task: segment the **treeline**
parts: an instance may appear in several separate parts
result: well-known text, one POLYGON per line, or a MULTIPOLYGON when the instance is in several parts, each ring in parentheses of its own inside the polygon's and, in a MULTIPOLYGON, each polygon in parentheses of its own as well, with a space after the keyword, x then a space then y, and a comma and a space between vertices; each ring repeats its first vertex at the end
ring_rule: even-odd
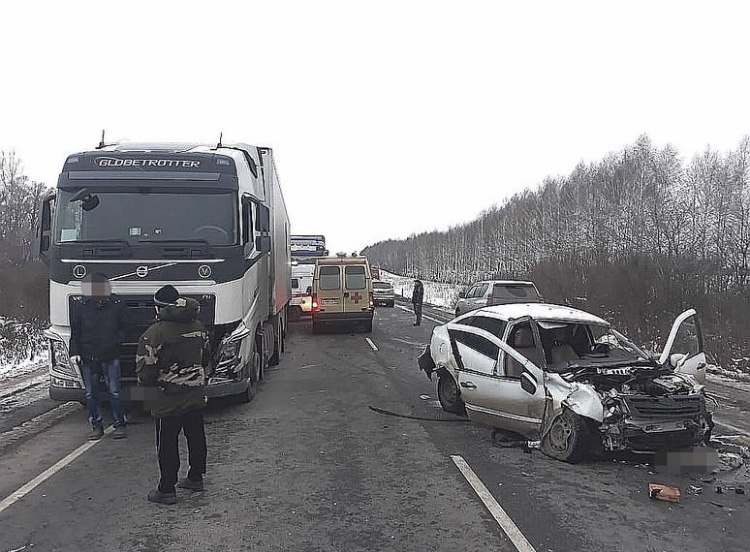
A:
POLYGON ((698 309, 702 321, 707 350, 725 367, 746 367, 750 320, 750 137, 745 137, 734 151, 722 153, 709 149, 686 163, 671 145, 659 149, 644 135, 636 143, 593 164, 580 163, 569 176, 545 179, 538 188, 514 195, 499 206, 493 206, 469 224, 375 244, 362 251, 376 264, 401 275, 451 283, 466 284, 488 278, 532 279, 548 301, 578 306, 614 321, 642 343, 655 338, 663 344, 674 316, 689 306, 698 309))
POLYGON ((42 324, 46 321, 48 314, 48 288, 46 267, 36 259, 33 249, 37 211, 40 200, 47 187, 42 183, 29 180, 23 173, 21 161, 14 152, 0 151, 0 317, 7 317, 42 324))

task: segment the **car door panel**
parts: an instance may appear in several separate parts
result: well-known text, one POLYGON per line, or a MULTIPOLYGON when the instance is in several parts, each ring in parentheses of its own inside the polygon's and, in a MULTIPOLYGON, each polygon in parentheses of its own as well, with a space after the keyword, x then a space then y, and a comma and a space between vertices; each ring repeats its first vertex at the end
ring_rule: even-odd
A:
POLYGON ((659 359, 660 364, 664 364, 674 355, 681 355, 681 359, 676 363, 675 372, 693 375, 701 383, 705 383, 706 359, 703 347, 702 336, 699 321, 695 309, 689 309, 678 316, 673 324, 664 349, 659 359))
POLYGON ((470 420, 529 435, 536 433, 541 425, 541 415, 538 415, 539 403, 544 403, 544 384, 538 384, 533 394, 523 390, 519 379, 505 377, 498 362, 503 354, 513 354, 521 364, 528 365, 531 373, 535 368, 538 373, 531 375, 535 382, 543 382, 540 369, 536 367, 527 359, 509 347, 499 338, 480 328, 456 324, 449 328, 450 340, 457 366, 458 383, 470 420))

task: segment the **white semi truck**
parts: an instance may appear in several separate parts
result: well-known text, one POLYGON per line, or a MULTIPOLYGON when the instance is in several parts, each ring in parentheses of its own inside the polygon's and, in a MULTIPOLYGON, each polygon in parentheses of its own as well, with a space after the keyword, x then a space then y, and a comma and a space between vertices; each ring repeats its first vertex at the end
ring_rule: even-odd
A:
POLYGON ((291 297, 290 225, 271 149, 240 144, 121 143, 113 145, 101 144, 96 149, 68 156, 54 191, 42 201, 37 234, 40 257, 50 266, 50 326, 46 332, 50 350, 50 395, 53 399, 84 401, 84 386, 80 371, 69 362, 70 310, 82 296, 81 283, 87 274, 102 273, 110 280, 112 291, 126 303, 130 326, 121 357, 124 400, 138 401, 144 397, 135 375, 134 357, 139 336, 154 319, 153 293, 165 284, 173 284, 180 293, 200 301, 200 316, 211 336, 204 362, 208 378, 208 397, 235 395, 251 401, 268 365, 277 364, 285 347, 287 310, 291 297))

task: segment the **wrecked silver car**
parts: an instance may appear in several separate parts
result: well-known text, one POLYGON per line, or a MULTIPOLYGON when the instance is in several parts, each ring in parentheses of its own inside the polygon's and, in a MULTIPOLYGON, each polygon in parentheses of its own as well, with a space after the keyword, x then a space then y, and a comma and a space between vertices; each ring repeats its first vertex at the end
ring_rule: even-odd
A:
POLYGON ((573 308, 548 304, 513 304, 488 307, 470 312, 434 329, 430 343, 419 358, 419 366, 431 378, 436 372, 438 397, 444 410, 459 414, 466 412, 471 420, 520 434, 527 439, 538 441, 546 454, 564 461, 575 462, 591 452, 617 451, 648 452, 679 449, 708 441, 713 425, 700 381, 705 377, 705 358, 697 315, 692 309, 681 314, 674 323, 663 352, 657 359, 641 349, 603 319, 573 308))

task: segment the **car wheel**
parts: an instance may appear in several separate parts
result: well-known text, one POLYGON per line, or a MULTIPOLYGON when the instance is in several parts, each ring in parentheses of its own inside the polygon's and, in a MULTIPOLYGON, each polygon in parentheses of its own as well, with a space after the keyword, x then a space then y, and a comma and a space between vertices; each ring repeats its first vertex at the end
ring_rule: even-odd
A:
POLYGON ((465 409, 465 405, 460 395, 460 392, 453 377, 448 372, 443 372, 440 376, 437 383, 437 390, 438 398, 442 408, 447 412, 459 415, 463 415, 466 413, 465 409))
POLYGON ((461 314, 459 309, 457 308, 455 311, 455 317, 461 316, 459 315, 461 314))
POLYGON ((571 463, 579 462, 588 451, 590 435, 588 425, 584 419, 568 409, 564 409, 562 413, 554 419, 542 442, 542 449, 544 453, 556 459, 571 463))

